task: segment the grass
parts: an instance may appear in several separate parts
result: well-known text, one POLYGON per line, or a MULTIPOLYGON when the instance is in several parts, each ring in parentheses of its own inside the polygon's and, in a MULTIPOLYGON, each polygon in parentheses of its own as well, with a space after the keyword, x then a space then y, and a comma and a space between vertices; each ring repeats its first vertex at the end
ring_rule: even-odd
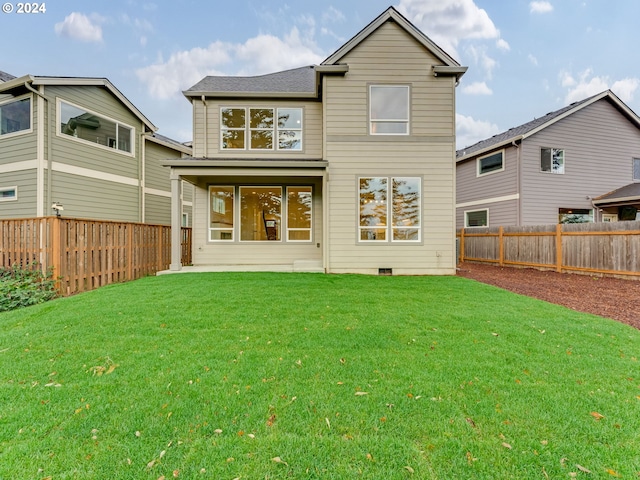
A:
POLYGON ((637 478, 640 466, 640 332, 622 324, 517 295, 465 279, 453 277, 391 277, 303 274, 223 274, 155 276, 0 315, 0 479, 156 479, 160 478, 263 479, 304 478, 317 479, 454 479, 637 478))

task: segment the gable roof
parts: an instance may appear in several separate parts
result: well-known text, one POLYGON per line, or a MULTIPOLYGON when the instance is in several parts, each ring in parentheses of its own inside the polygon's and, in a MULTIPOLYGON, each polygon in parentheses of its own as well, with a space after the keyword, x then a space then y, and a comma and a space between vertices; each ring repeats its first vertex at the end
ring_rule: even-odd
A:
POLYGON ((97 86, 106 88, 109 91, 120 101, 152 132, 156 131, 157 127, 130 102, 108 79, 104 78, 74 77, 53 77, 26 75, 18 78, 15 77, 7 81, 0 83, 0 93, 23 86, 29 89, 42 85, 73 86, 97 86))
POLYGON ((640 129, 640 118, 623 102, 610 90, 607 90, 598 94, 579 101, 523 124, 459 150, 456 153, 457 161, 459 162, 513 143, 521 141, 592 104, 603 99, 611 103, 625 116, 640 129))
POLYGON ((1 71, 0 72, 0 82, 5 82, 13 79, 16 78, 16 77, 8 73, 1 71))
POLYGON ((640 201, 640 183, 636 182, 622 187, 608 193, 595 198, 593 200, 594 205, 599 205, 629 202, 636 202, 640 201))
POLYGON ((197 97, 213 93, 217 96, 235 96, 240 95, 248 97, 255 96, 265 96, 276 94, 280 96, 315 97, 317 92, 316 71, 314 66, 306 66, 298 68, 259 76, 208 76, 182 93, 188 97, 197 97))

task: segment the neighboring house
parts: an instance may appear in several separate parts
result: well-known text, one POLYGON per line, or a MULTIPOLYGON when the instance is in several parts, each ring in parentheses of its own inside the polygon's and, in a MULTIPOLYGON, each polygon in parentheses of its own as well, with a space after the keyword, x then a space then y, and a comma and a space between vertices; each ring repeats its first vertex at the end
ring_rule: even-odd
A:
POLYGON ((605 91, 463 149, 457 151, 457 228, 492 226, 517 226, 565 223, 634 220, 640 207, 640 164, 640 118, 611 91, 605 91))
MULTIPOLYGON (((154 133, 156 128, 109 80, 102 78, 48 77, 27 75, 19 78, 0 72, 0 178, 0 218, 42 217, 56 214, 51 205, 62 204, 61 214, 68 217, 137 222, 169 224, 171 217, 171 202, 169 172, 161 164, 161 160, 191 154, 191 148, 154 133)), ((186 187, 182 213, 190 221, 191 189, 186 187)))
MULTIPOLYGON (((393 8, 389 8, 319 65, 253 77, 207 77, 183 93, 193 105, 194 131, 194 158, 166 161, 172 172, 172 191, 175 202, 179 203, 181 178, 194 184, 193 262, 196 267, 227 269, 271 269, 384 274, 455 274, 455 87, 466 70, 393 8)), ((178 205, 174 206, 172 270, 180 270, 178 205)))

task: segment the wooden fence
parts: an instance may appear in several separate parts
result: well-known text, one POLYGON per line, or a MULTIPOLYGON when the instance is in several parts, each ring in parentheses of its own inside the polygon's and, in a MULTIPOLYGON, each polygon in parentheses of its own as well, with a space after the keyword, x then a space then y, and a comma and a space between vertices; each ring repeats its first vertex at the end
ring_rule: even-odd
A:
POLYGON ((463 229, 458 232, 460 262, 467 261, 492 263, 502 266, 519 266, 543 269, 553 269, 559 272, 593 273, 607 275, 619 275, 640 279, 640 222, 623 222, 551 225, 520 227, 500 227, 463 229))
MULTIPOLYGON (((59 289, 62 296, 90 290, 112 283, 128 281, 168 269, 171 261, 171 227, 164 225, 158 225, 52 217, 0 220, 0 266, 20 265, 25 266, 38 264, 44 271, 51 268, 55 277, 59 279, 59 289)), ((191 228, 182 228, 182 264, 191 264, 191 228)))

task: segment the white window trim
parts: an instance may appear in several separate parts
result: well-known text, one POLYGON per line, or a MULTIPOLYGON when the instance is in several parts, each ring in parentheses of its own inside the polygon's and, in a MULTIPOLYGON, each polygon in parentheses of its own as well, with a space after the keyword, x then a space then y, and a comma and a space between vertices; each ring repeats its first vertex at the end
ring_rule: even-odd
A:
POLYGON ((22 95, 5 101, 0 102, 0 106, 16 102, 29 98, 30 100, 29 104, 30 108, 30 128, 28 129, 22 130, 15 132, 0 135, 0 139, 5 139, 21 135, 29 134, 33 132, 33 126, 34 122, 33 115, 33 95, 29 93, 29 94, 22 95))
POLYGON ((232 243, 236 241, 236 225, 238 221, 238 215, 236 206, 237 188, 233 185, 219 185, 209 185, 207 191, 208 219, 208 224, 207 228, 208 236, 208 242, 219 244, 232 243), (226 227, 224 228, 211 228, 211 221, 212 210, 211 199, 211 190, 215 187, 233 188, 233 224, 231 228, 226 227), (231 230, 231 239, 212 239, 211 235, 213 231, 227 232, 231 230))
POLYGON ((286 221, 286 236, 285 241, 291 243, 309 243, 313 242, 313 223, 314 219, 313 208, 314 190, 312 185, 286 185, 284 201, 285 205, 286 221), (289 216, 289 188, 309 188, 311 195, 311 202, 310 209, 311 223, 309 228, 290 228, 288 224, 289 216), (309 240, 293 240, 289 239, 289 232, 296 232, 299 231, 309 231, 309 240))
POLYGON ((493 174, 501 172, 505 170, 505 150, 504 149, 495 151, 486 155, 481 156, 477 158, 476 163, 476 177, 482 177, 493 174), (498 154, 499 152, 502 156, 502 166, 501 168, 484 173, 481 173, 481 160, 488 157, 498 154))
MULTIPOLYGON (((566 148, 546 147, 540 147, 539 164, 539 169, 540 173, 547 174, 560 175, 564 175, 566 170, 566 148), (562 172, 554 171, 552 167, 549 171, 542 170, 542 157, 541 157, 543 149, 558 150, 563 150, 563 159, 562 172)), ((551 162, 553 162, 553 156, 552 154, 551 162)))
POLYGON ((292 152, 299 153, 304 150, 304 108, 299 106, 282 106, 278 107, 272 106, 238 106, 226 105, 219 108, 219 117, 220 121, 219 126, 219 148, 221 152, 247 151, 254 152, 292 152), (272 148, 268 149, 264 148, 251 148, 251 133, 255 131, 268 130, 259 128, 251 128, 250 119, 250 111, 253 109, 267 109, 273 111, 272 148), (228 109, 245 110, 245 124, 243 128, 232 128, 224 127, 222 123, 222 111, 228 109), (301 124, 299 128, 287 127, 280 129, 278 125, 279 111, 285 109, 300 110, 301 124), (296 149, 279 148, 279 132, 282 130, 300 132, 300 148, 296 149), (223 131, 244 131, 244 144, 243 148, 224 148, 223 131))
POLYGON ((487 208, 488 209, 484 209, 468 210, 464 211, 464 222, 465 228, 487 228, 490 224, 489 213, 489 209, 487 208), (471 213, 482 212, 480 211, 485 211, 486 213, 486 221, 487 225, 485 226, 469 226, 468 223, 468 214, 471 213))
POLYGON ((136 128, 130 125, 116 120, 103 114, 98 113, 85 107, 58 97, 56 100, 56 135, 61 138, 68 139, 87 145, 93 146, 109 152, 111 152, 131 157, 135 157, 136 143, 136 128), (122 150, 86 140, 62 133, 61 128, 61 104, 63 103, 81 109, 91 114, 105 119, 116 124, 116 132, 119 125, 129 128, 131 132, 131 152, 127 152, 122 150))
POLYGON ((370 84, 368 90, 368 106, 369 134, 375 136, 409 136, 411 131, 411 90, 410 85, 402 84, 370 84), (407 93, 407 116, 406 120, 390 119, 377 119, 373 120, 371 112, 372 105, 371 98, 371 89, 377 87, 402 87, 406 89, 407 93), (396 123, 406 123, 406 133, 379 133, 373 132, 372 125, 377 122, 396 123))
POLYGON ((18 186, 13 186, 9 187, 0 187, 0 192, 12 191, 16 192, 14 196, 9 198, 1 197, 0 198, 0 202, 4 202, 17 201, 18 199, 18 186))
POLYGON ((418 175, 399 175, 395 176, 379 175, 372 175, 358 177, 356 186, 358 206, 356 214, 357 230, 357 241, 361 244, 385 244, 389 243, 398 244, 416 244, 422 242, 423 220, 422 216, 423 212, 423 177, 418 175), (360 180, 364 178, 387 178, 387 224, 376 229, 386 229, 386 240, 361 240, 361 230, 373 229, 374 227, 360 225, 360 180), (392 206, 393 202, 392 193, 392 183, 394 178, 415 178, 419 180, 419 212, 420 224, 416 227, 408 227, 418 229, 418 238, 414 240, 394 240, 393 230, 407 228, 402 226, 394 226, 392 206))

